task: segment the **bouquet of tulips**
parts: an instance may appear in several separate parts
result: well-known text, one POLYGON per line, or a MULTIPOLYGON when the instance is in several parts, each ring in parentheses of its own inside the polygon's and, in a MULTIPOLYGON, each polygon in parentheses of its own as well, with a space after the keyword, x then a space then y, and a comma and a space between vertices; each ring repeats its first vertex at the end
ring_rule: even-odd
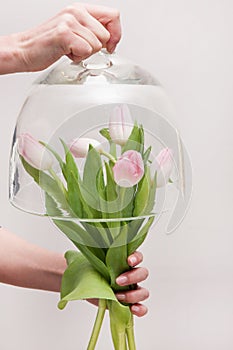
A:
POLYGON ((173 163, 172 151, 166 148, 161 150, 153 162, 156 166, 151 167, 152 159, 152 146, 145 148, 144 131, 143 126, 124 122, 130 113, 128 105, 114 106, 107 127, 98 131, 107 141, 107 150, 103 148, 101 143, 94 139, 86 138, 81 138, 65 141, 61 140, 65 155, 61 155, 49 145, 35 139, 27 133, 21 134, 18 139, 18 152, 25 170, 41 188, 44 194, 47 215, 52 218, 54 223, 73 243, 78 250, 65 252, 68 266, 63 277, 61 291, 61 299, 58 305, 61 310, 71 300, 94 298, 99 298, 99 307, 90 340, 87 349, 91 350, 95 348, 106 309, 109 310, 111 333, 115 350, 136 350, 134 334, 133 318, 129 306, 121 303, 116 299, 115 293, 123 289, 115 281, 117 276, 129 269, 126 258, 139 247, 145 239, 155 217, 153 210, 156 196, 156 189, 169 183, 173 163), (82 158, 84 165, 81 172, 77 158, 82 158))

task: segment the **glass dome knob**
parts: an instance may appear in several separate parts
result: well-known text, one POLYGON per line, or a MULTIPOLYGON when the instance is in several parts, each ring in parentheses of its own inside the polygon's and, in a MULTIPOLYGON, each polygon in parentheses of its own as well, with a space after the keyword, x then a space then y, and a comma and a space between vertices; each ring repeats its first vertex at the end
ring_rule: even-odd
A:
POLYGON ((88 58, 82 61, 81 64, 83 67, 84 68, 88 70, 99 70, 106 69, 112 66, 113 63, 112 62, 109 57, 109 56, 106 51, 102 50, 100 51, 88 58))

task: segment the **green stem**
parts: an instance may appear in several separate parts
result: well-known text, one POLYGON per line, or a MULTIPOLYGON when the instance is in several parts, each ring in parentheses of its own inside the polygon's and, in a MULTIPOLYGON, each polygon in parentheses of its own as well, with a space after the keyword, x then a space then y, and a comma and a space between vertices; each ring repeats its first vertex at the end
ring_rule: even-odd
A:
POLYGON ((124 203, 126 191, 126 188, 124 187, 120 187, 120 209, 122 212, 125 207, 124 203))
MULTIPOLYGON (((107 303, 109 311, 110 321, 111 330, 112 338, 115 350, 131 350, 129 347, 129 342, 127 345, 127 328, 132 326, 132 319, 130 310, 128 306, 124 306, 118 302, 110 300, 108 300, 107 303)), ((132 335, 131 338, 129 339, 132 339, 132 335)), ((133 347, 132 350, 134 349, 133 347)))
POLYGON ((123 333, 119 333, 118 336, 118 342, 116 348, 116 350, 128 350, 127 347, 126 336, 125 332, 123 333))
POLYGON ((100 331, 104 317, 105 312, 106 308, 106 300, 104 299, 99 299, 99 305, 97 314, 92 332, 90 340, 88 345, 87 350, 94 350, 97 342, 100 331))
POLYGON ((128 344, 129 350, 136 350, 136 346, 135 342, 134 331, 133 318, 133 314, 131 317, 131 322, 130 326, 127 327, 126 330, 128 344))
POLYGON ((50 174, 55 180, 59 180, 60 181, 59 177, 57 175, 53 169, 51 168, 48 170, 50 174))
POLYGON ((116 163, 116 159, 110 154, 109 153, 104 151, 105 150, 100 149, 102 150, 99 150, 99 152, 100 154, 105 156, 109 159, 115 164, 116 163))

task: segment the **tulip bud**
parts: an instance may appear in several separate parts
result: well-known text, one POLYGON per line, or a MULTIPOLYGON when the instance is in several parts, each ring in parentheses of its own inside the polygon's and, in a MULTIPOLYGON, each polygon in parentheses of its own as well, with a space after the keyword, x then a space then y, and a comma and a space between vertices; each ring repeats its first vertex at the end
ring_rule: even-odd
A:
POLYGON ((98 148, 100 145, 100 144, 97 140, 88 138, 77 138, 70 142, 69 145, 70 150, 74 157, 79 158, 84 158, 87 156, 90 143, 94 148, 98 148))
POLYGON ((132 150, 129 150, 122 154, 120 158, 118 159, 113 168, 114 179, 117 184, 122 187, 131 187, 135 185, 140 181, 143 176, 144 172, 144 165, 142 157, 140 153, 136 151, 132 150))
POLYGON ((132 126, 132 120, 131 115, 129 109, 127 105, 120 105, 115 107, 110 118, 109 123, 109 132, 112 140, 116 143, 122 146, 125 145, 125 144, 129 137, 131 133, 133 127, 132 126))
POLYGON ((173 167, 173 152, 172 150, 168 148, 165 148, 160 151, 156 158, 157 178, 157 187, 162 187, 166 185, 166 184, 169 180, 173 167))
POLYGON ((48 170, 52 167, 53 161, 52 157, 45 147, 30 135, 31 134, 25 133, 23 133, 19 136, 18 141, 18 151, 19 153, 26 161, 28 163, 33 167, 39 170, 48 170))

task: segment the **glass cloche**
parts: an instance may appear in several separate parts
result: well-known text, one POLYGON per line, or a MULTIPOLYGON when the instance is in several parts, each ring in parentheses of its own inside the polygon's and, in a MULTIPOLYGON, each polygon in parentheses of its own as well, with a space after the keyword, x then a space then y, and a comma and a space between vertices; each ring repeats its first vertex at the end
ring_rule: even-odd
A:
MULTIPOLYGON (((59 184, 61 191, 66 190, 66 185, 62 163, 67 150, 72 150, 73 145, 77 145, 79 140, 89 140, 86 151, 97 148, 104 157, 115 154, 118 158, 122 153, 125 147, 124 132, 129 138, 135 125, 142 125, 143 135, 141 135, 145 144, 144 155, 154 171, 158 170, 158 153, 165 149, 171 150, 173 166, 169 178, 165 179, 167 175, 163 174, 165 180, 175 186, 161 187, 158 191, 158 199, 153 206, 151 213, 163 212, 172 209, 167 231, 170 232, 179 224, 185 213, 191 192, 191 169, 189 159, 177 129, 171 124, 172 110, 170 102, 164 90, 160 84, 152 75, 142 68, 114 54, 101 51, 78 64, 72 63, 69 59, 64 59, 51 69, 47 71, 34 83, 31 91, 22 108, 18 118, 14 134, 10 165, 9 195, 11 203, 16 207, 27 212, 44 216, 51 216, 56 219, 78 217, 78 213, 60 206, 58 198, 58 210, 49 212, 47 207, 45 195, 46 189, 51 192, 54 184, 59 184), (38 154, 43 148, 43 151, 38 159, 38 154), (114 137, 118 140, 114 145, 114 137)), ((94 207, 91 197, 99 196, 96 190, 97 185, 94 183, 87 186, 89 206, 94 207)), ((83 156, 74 158, 82 177, 85 170, 85 162, 83 156)), ((137 144, 139 139, 131 137, 131 142, 137 144)), ((93 208, 97 211, 103 211, 103 206, 93 208)), ((141 215, 151 215, 142 211, 141 215)), ((103 174, 104 180, 107 175, 103 174)))

